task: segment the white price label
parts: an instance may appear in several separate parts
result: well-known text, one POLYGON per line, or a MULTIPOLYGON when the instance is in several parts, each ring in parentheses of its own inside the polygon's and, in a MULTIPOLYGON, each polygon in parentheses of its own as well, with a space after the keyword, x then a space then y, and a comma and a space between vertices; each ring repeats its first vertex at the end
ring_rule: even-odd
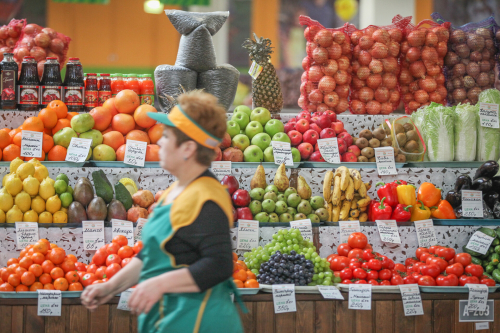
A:
POLYGON ((258 246, 259 238, 259 222, 252 220, 241 220, 241 218, 238 222, 237 245, 237 249, 244 250, 250 250, 258 246))
POLYGON ((92 143, 92 139, 76 138, 72 138, 69 146, 68 147, 66 157, 66 161, 78 163, 79 162, 85 162, 89 153, 90 148, 92 143))
POLYGON ((340 243, 347 243, 348 237, 353 233, 357 232, 361 232, 360 225, 359 221, 339 221, 340 237, 340 243))
POLYGON ((259 76, 263 69, 263 67, 258 64, 254 61, 253 61, 250 68, 248 73, 249 73, 251 77, 255 80, 259 76))
POLYGON ((117 309, 125 311, 130 311, 130 309, 128 306, 128 301, 133 291, 134 290, 130 288, 126 290, 122 292, 121 291, 119 302, 117 308, 117 309))
POLYGON ((396 221, 394 220, 376 220, 377 225, 380 237, 382 242, 393 243, 401 244, 401 241, 396 221))
POLYGON ((275 163, 275 164, 280 165, 283 163, 287 166, 293 166, 293 158, 291 150, 291 146, 289 142, 271 141, 273 152, 275 163))
POLYGON ((405 284, 403 285, 399 285, 400 290, 404 309, 405 316, 423 315, 424 313, 420 293, 418 284, 405 284))
POLYGON ((292 284, 283 284, 279 285, 272 285, 273 296, 274 308, 276 314, 280 313, 291 312, 296 312, 295 286, 292 284))
POLYGON ((476 231, 470 238, 469 241, 466 246, 467 249, 483 254, 483 255, 487 253, 491 244, 495 238, 487 235, 480 231, 476 231))
POLYGON ((344 298, 340 292, 336 287, 332 286, 317 286, 318 289, 322 295, 324 299, 333 299, 344 300, 344 298))
POLYGON ((475 329, 478 330, 486 330, 484 329, 488 330, 489 328, 489 323, 487 322, 477 322, 479 323, 475 323, 475 329))
POLYGON ((338 141, 336 137, 332 138, 322 139, 317 139, 318 146, 322 156, 328 163, 332 163, 337 164, 341 163, 339 150, 338 145, 338 141))
POLYGON ((486 309, 488 298, 488 286, 481 284, 465 284, 469 289, 469 294, 467 307, 468 311, 485 311, 486 309))
POLYGON ((38 294, 38 298, 37 315, 40 316, 61 316, 61 304, 62 298, 60 290, 48 290, 41 289, 37 290, 38 294))
POLYGON ((17 245, 17 249, 23 249, 30 244, 34 244, 39 241, 38 224, 37 222, 15 222, 16 229, 17 245))
POLYGON ((480 124, 482 127, 493 128, 499 128, 499 106, 498 104, 486 103, 481 103, 483 102, 479 103, 479 112, 480 124))
POLYGON ((302 220, 292 221, 290 223, 290 227, 299 230, 304 240, 313 241, 312 227, 312 223, 310 219, 306 219, 302 220))
POLYGON ((112 219, 112 236, 113 238, 118 235, 123 235, 127 238, 129 247, 130 246, 134 246, 134 237, 133 222, 125 221, 114 219, 112 219))
POLYGON ((437 244, 437 240, 432 219, 417 221, 414 222, 417 235, 418 243, 420 247, 428 247, 437 244))
POLYGON ((464 190, 461 191, 462 203, 462 209, 464 217, 474 217, 483 218, 483 210, 482 191, 464 190))
POLYGON ((22 130, 21 153, 20 155, 23 157, 28 157, 29 159, 37 157, 41 158, 42 156, 43 136, 43 132, 38 132, 22 130))
POLYGON ((137 225, 135 231, 135 237, 136 241, 141 240, 142 240, 142 231, 147 221, 147 219, 141 218, 140 217, 137 221, 137 225))
POLYGON ((232 166, 231 165, 231 161, 215 161, 211 163, 211 169, 212 171, 219 180, 223 180, 221 179, 226 175, 231 175, 232 171, 231 170, 232 166))
POLYGON ((82 221, 83 237, 84 246, 84 250, 90 251, 94 251, 105 245, 104 226, 104 221, 82 221))
POLYGON ((368 284, 349 284, 349 293, 348 308, 356 310, 371 310, 372 289, 372 285, 368 284))
POLYGON ((395 163, 394 154, 394 149, 391 147, 380 147, 375 149, 375 156, 378 174, 381 176, 388 175, 396 175, 398 174, 395 163))
POLYGON ((130 165, 144 167, 145 158, 147 146, 147 142, 138 141, 132 140, 126 140, 126 146, 124 159, 124 163, 130 165))

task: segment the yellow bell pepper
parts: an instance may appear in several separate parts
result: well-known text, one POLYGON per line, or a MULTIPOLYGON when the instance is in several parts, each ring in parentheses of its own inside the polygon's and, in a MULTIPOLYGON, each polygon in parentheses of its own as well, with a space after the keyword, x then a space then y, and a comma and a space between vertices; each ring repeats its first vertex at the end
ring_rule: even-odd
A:
POLYGON ((400 185, 396 187, 399 204, 407 205, 411 205, 410 211, 413 212, 416 202, 415 186, 410 184, 408 185, 400 185))
POLYGON ((431 212, 429 208, 425 206, 421 200, 417 200, 420 204, 415 207, 412 213, 411 218, 411 222, 429 219, 431 215, 431 212))

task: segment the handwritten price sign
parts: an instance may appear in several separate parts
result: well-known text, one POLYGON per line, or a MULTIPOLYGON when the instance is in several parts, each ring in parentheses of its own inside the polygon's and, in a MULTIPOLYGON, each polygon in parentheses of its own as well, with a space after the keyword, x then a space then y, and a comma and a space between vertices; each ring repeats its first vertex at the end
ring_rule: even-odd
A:
POLYGON ((104 221, 82 221, 83 235, 84 245, 84 249, 88 251, 92 251, 97 250, 101 247, 105 245, 104 228, 104 221))
POLYGON ((275 313, 296 312, 295 286, 292 284, 283 284, 279 285, 272 285, 273 294, 273 298, 275 313))
POLYGON ((340 157, 337 138, 335 137, 336 138, 319 139, 317 140, 318 146, 322 156, 328 163, 332 163, 337 164, 341 163, 340 158, 340 157))
POLYGON ((437 244, 437 240, 432 219, 424 220, 414 222, 417 234, 418 242, 420 247, 428 247, 437 244))
POLYGON ((34 222, 16 222, 15 225, 16 225, 17 247, 19 249, 24 249, 28 245, 36 243, 39 239, 38 228, 38 223, 34 222))
POLYGON ((43 133, 44 132, 40 132, 28 131, 22 130, 21 152, 21 156, 31 158, 42 157, 43 133))
POLYGON ((483 208, 482 195, 482 191, 462 190, 462 208, 464 217, 476 217, 483 218, 483 208))
POLYGON ((499 128, 499 106, 498 104, 486 103, 478 103, 480 104, 479 109, 480 124, 482 127, 493 128, 499 128))
POLYGON ((272 141, 271 143, 272 145, 273 153, 275 161, 275 164, 280 165, 283 163, 287 166, 293 166, 293 158, 291 150, 291 146, 289 142, 272 141))
POLYGON ((61 300, 62 298, 60 290, 42 290, 37 290, 38 294, 38 305, 37 312, 38 316, 61 316, 61 300))
POLYGON ((259 222, 252 220, 238 220, 237 248, 243 250, 250 250, 258 246, 259 238, 259 222))
POLYGON ((125 154, 124 159, 124 163, 130 165, 144 167, 145 156, 147 147, 147 142, 138 141, 132 140, 127 140, 125 154))
POLYGON ((129 247, 134 245, 134 237, 133 222, 125 221, 114 219, 112 219, 112 236, 113 238, 118 235, 123 235, 127 238, 129 247))
POLYGON ((377 168, 379 176, 388 175, 396 175, 398 174, 395 163, 394 156, 394 149, 391 147, 382 147, 378 148, 374 148, 377 168))
POLYGON ((66 161, 78 163, 81 162, 85 162, 89 153, 90 148, 92 143, 92 139, 76 138, 72 138, 66 154, 66 161))

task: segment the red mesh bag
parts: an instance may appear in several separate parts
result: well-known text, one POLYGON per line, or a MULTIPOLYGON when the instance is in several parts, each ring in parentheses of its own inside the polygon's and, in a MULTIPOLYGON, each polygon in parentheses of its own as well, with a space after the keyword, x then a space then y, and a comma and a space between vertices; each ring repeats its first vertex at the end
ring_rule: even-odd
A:
POLYGON ((0 27, 0 61, 3 60, 3 53, 7 53, 12 52, 17 42, 21 35, 22 31, 26 24, 26 20, 24 19, 19 20, 13 19, 8 23, 10 24, 0 27))
POLYGON ((353 59, 352 63, 353 75, 351 86, 351 95, 350 112, 354 114, 390 114, 397 108, 400 103, 401 98, 397 79, 400 69, 398 61, 404 28, 410 23, 411 17, 404 18, 398 15, 393 18, 391 25, 382 27, 370 26, 364 29, 355 31, 350 35, 353 48, 353 59))
POLYGON ((434 102, 445 105, 446 102, 447 92, 445 85, 445 75, 443 71, 444 58, 447 52, 447 45, 449 37, 449 29, 450 23, 439 24, 429 20, 423 20, 416 26, 410 23, 405 29, 404 39, 401 45, 401 69, 399 77, 399 82, 406 113, 411 114, 420 107, 434 102))
MULTIPOLYGON (((450 36, 448 46, 449 51, 446 55, 444 59, 446 82, 446 88, 448 92, 447 98, 449 105, 456 105, 459 103, 467 103, 476 104, 480 93, 484 90, 493 88, 495 85, 495 77, 494 70, 496 65, 495 56, 497 54, 496 37, 494 40, 494 35, 498 27, 493 17, 491 17, 476 23, 468 23, 457 28, 450 26, 450 36)), ((438 23, 443 23, 445 22, 439 13, 434 13, 430 16, 438 23)))
POLYGON ((322 112, 331 110, 338 114, 347 110, 349 106, 349 87, 352 77, 352 69, 351 64, 352 52, 350 44, 350 40, 347 31, 353 27, 347 23, 343 27, 334 29, 323 27, 320 23, 305 16, 299 16, 299 22, 307 27, 304 32, 307 43, 306 49, 307 55, 302 62, 302 66, 305 71, 302 76, 300 89, 301 95, 298 101, 298 105, 304 110, 311 112, 322 112))

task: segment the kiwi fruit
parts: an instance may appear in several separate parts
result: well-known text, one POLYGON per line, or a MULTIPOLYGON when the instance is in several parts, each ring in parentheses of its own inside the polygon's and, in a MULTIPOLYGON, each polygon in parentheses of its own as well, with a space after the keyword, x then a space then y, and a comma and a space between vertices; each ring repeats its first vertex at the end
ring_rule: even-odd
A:
POLYGON ((376 162, 376 161, 375 157, 371 157, 373 158, 369 158, 368 161, 371 162, 376 162))
POLYGON ((381 128, 376 128, 372 133, 375 138, 381 141, 382 140, 386 137, 386 135, 385 131, 381 128))
POLYGON ((400 149, 395 147, 393 147, 394 149, 394 154, 395 156, 399 154, 400 153, 400 149))
POLYGON ((372 138, 369 142, 369 146, 372 148, 376 148, 380 147, 380 141, 378 139, 374 138, 372 138))
POLYGON ((385 128, 384 131, 386 134, 386 136, 390 136, 391 134, 391 130, 389 128, 385 128))
POLYGON ((362 155, 368 158, 374 157, 374 149, 370 147, 367 147, 361 150, 361 155, 362 155))
POLYGON ((413 130, 414 130, 414 126, 411 123, 407 122, 409 123, 405 123, 403 126, 404 130, 407 132, 413 130))
POLYGON ((416 150, 418 151, 418 145, 416 141, 415 140, 411 140, 407 142, 404 147, 405 151, 410 152, 412 152, 416 150))
POLYGON ((386 138, 381 141, 381 146, 384 147, 392 146, 392 139, 390 138, 386 138))
POLYGON ((403 133, 405 132, 405 130, 403 126, 404 125, 402 125, 398 123, 397 123, 395 124, 394 125, 394 129, 396 134, 403 133))
POLYGON ((400 133, 396 135, 396 137, 398 144, 399 147, 404 147, 407 141, 407 138, 405 133, 400 133))
POLYGON ((373 135, 371 131, 366 129, 364 130, 363 130, 359 133, 359 137, 362 138, 367 138, 365 139, 369 140, 373 138, 373 135))
POLYGON ((406 162, 406 156, 402 154, 399 154, 395 156, 395 162, 406 162))
POLYGON ((357 161, 360 162, 368 162, 368 158, 364 156, 361 156, 361 155, 357 157, 357 161))
POLYGON ((410 140, 418 141, 419 139, 417 132, 414 130, 410 130, 406 132, 406 137, 407 141, 412 141, 410 140))
POLYGON ((366 138, 362 137, 360 138, 358 138, 355 142, 356 146, 358 146, 358 148, 362 149, 368 146, 369 144, 368 140, 366 138))

